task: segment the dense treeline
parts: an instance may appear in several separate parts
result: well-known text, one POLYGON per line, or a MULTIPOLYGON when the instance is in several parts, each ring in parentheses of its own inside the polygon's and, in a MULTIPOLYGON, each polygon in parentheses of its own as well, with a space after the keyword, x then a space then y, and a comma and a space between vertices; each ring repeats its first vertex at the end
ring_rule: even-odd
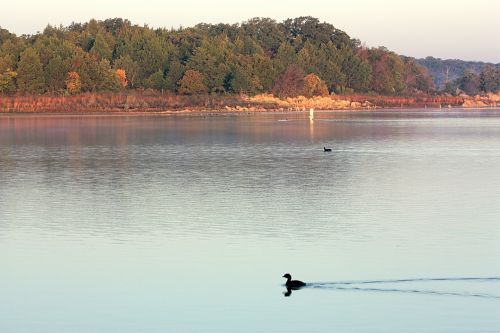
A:
POLYGON ((151 89, 188 95, 234 93, 256 94, 270 92, 280 97, 301 95, 308 96, 336 93, 371 93, 397 95, 434 92, 434 85, 426 69, 411 58, 400 56, 384 48, 367 48, 330 24, 311 17, 302 17, 279 22, 265 18, 255 18, 240 24, 200 24, 191 28, 169 29, 152 29, 146 26, 132 25, 128 20, 110 19, 103 21, 92 20, 87 23, 74 23, 67 27, 47 26, 43 32, 32 36, 17 36, 0 28, 0 94, 75 94, 87 92, 119 91, 126 89, 151 89))
POLYGON ((457 60, 444 60, 432 57, 428 57, 424 59, 418 59, 417 62, 427 68, 435 83, 436 87, 445 92, 456 94, 462 91, 468 94, 473 95, 480 93, 495 92, 500 89, 500 64, 457 60))
POLYGON ((500 91, 500 66, 483 66, 479 73, 475 72, 472 70, 466 69, 462 75, 453 81, 446 84, 444 90, 445 92, 457 95, 463 92, 469 95, 474 95, 482 93, 495 92, 500 91))

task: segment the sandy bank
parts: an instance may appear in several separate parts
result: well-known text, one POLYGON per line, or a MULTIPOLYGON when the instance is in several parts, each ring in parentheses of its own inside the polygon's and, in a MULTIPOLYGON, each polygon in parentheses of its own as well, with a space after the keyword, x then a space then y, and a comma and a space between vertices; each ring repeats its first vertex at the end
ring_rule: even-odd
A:
POLYGON ((266 94, 254 96, 238 95, 230 95, 186 96, 162 94, 140 93, 135 92, 130 94, 86 94, 74 96, 0 96, 0 113, 89 113, 163 113, 167 114, 176 113, 228 113, 282 111, 303 111, 311 109, 320 110, 372 110, 390 108, 437 108, 460 107, 468 108, 493 107, 500 107, 500 94, 489 94, 482 96, 429 96, 425 95, 413 96, 342 95, 320 96, 308 98, 302 96, 282 99, 266 94))

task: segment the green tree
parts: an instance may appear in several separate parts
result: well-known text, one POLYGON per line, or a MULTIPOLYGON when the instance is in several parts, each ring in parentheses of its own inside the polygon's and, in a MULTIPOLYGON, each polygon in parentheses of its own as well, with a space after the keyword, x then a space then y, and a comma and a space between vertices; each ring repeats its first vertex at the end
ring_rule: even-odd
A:
POLYGON ((339 50, 342 46, 346 45, 352 48, 356 47, 357 43, 353 40, 344 32, 325 22, 321 22, 316 18, 306 16, 292 19, 288 19, 283 22, 283 29, 285 30, 285 34, 289 40, 295 40, 299 38, 305 42, 310 41, 316 44, 324 44, 333 43, 339 50))
POLYGON ((166 77, 165 78, 165 89, 169 90, 173 92, 177 90, 178 85, 177 84, 182 78, 184 76, 185 70, 185 66, 182 65, 180 61, 176 60, 172 60, 174 61, 170 62, 166 77))
POLYGON ((358 56, 354 50, 344 45, 339 49, 339 58, 340 68, 345 78, 345 87, 354 91, 365 92, 369 90, 369 86, 372 78, 372 70, 369 63, 358 56))
POLYGON ((255 74, 254 80, 258 80, 258 84, 255 84, 256 92, 270 92, 274 86, 276 79, 278 75, 278 71, 274 65, 272 59, 268 55, 260 54, 253 54, 252 57, 252 65, 254 76, 255 74))
POLYGON ((126 56, 122 56, 114 62, 114 68, 117 69, 123 69, 126 71, 129 84, 131 88, 136 88, 137 84, 138 84, 138 80, 140 73, 140 67, 138 63, 133 60, 132 59, 129 55, 124 55, 126 56))
POLYGON ((277 51, 277 53, 274 59, 274 66, 276 69, 277 73, 282 74, 288 69, 291 64, 297 64, 298 60, 297 55, 295 49, 292 45, 287 42, 282 42, 277 51))
POLYGON ((239 93, 254 93, 259 90, 260 84, 258 77, 252 75, 250 71, 246 68, 241 66, 235 66, 228 74, 225 79, 224 83, 224 87, 225 91, 239 93))
POLYGON ((457 80, 458 82, 458 87, 466 93, 470 95, 474 95, 479 93, 481 81, 479 75, 469 70, 466 70, 462 76, 457 80))
POLYGON ((169 59, 174 51, 172 50, 173 46, 166 40, 154 35, 152 36, 147 36, 142 42, 142 46, 136 53, 134 60, 138 63, 140 70, 140 78, 145 82, 151 75, 159 70, 165 72, 168 66, 169 59))
POLYGON ((109 61, 105 59, 99 60, 93 55, 84 52, 80 50, 75 53, 72 61, 73 63, 73 70, 79 74, 81 81, 81 89, 83 92, 112 91, 118 91, 120 88, 120 83, 115 72, 110 65, 109 61))
POLYGON ((194 50, 194 52, 187 65, 188 68, 202 73, 205 79, 204 84, 206 85, 210 92, 225 92, 224 83, 227 76, 229 74, 230 64, 232 60, 229 48, 229 40, 223 36, 222 37, 213 39, 208 39, 199 47, 194 50))
POLYGON ((108 43, 102 34, 98 33, 95 37, 96 38, 92 41, 92 45, 90 49, 90 53, 97 56, 98 59, 104 59, 111 60, 112 56, 112 50, 108 43))
POLYGON ((67 73, 69 66, 64 62, 60 56, 55 56, 49 60, 44 72, 45 76, 46 87, 47 91, 53 92, 62 91, 65 86, 65 73, 67 73))
POLYGON ((496 92, 500 90, 500 67, 487 66, 480 72, 480 90, 484 92, 496 92))
POLYGON ((14 93, 16 89, 15 82, 15 78, 17 77, 17 73, 12 70, 12 63, 9 57, 0 57, 0 94, 10 94, 14 93))
POLYGON ((268 54, 273 55, 277 53, 279 47, 285 40, 285 35, 282 26, 275 21, 269 18, 254 18, 244 22, 241 26, 242 34, 251 38, 257 42, 268 54))
POLYGON ((166 89, 167 89, 167 81, 164 75, 163 71, 159 70, 158 71, 154 73, 148 78, 147 83, 147 87, 162 91, 166 89))
POLYGON ((32 48, 27 48, 22 54, 18 65, 17 74, 17 82, 19 90, 24 93, 31 94, 42 94, 45 90, 45 83, 43 69, 38 53, 32 48))

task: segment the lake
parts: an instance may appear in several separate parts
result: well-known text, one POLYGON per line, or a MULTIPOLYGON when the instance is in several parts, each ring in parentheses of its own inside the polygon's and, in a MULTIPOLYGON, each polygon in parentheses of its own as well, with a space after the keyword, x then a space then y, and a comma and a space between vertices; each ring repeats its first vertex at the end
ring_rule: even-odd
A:
POLYGON ((9 332, 420 332, 500 332, 500 109, 481 110, 350 112, 317 112, 312 122, 306 113, 200 116, 0 115, 0 332, 9 332), (284 273, 310 284, 285 296, 284 273), (323 153, 323 147, 332 148, 332 153, 323 153))

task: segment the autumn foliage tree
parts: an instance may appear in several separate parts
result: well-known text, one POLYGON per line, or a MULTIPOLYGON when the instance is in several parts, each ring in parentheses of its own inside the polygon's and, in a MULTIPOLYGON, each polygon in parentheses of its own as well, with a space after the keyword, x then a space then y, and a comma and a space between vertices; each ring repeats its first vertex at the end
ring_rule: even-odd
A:
POLYGON ((280 76, 278 78, 273 89, 274 94, 279 97, 295 97, 304 94, 304 71, 298 66, 294 64, 288 66, 287 70, 280 76))
POLYGON ((304 95, 307 97, 320 96, 324 96, 329 94, 328 88, 327 87, 324 81, 316 75, 312 73, 304 77, 304 95))
POLYGON ((125 70, 121 69, 117 69, 115 72, 115 74, 122 89, 126 88, 128 84, 128 80, 127 79, 125 70))
POLYGON ((0 93, 5 94, 10 94, 14 92, 15 90, 15 83, 14 81, 17 75, 17 73, 16 72, 9 69, 8 69, 1 73, 0 74, 0 93))
POLYGON ((195 70, 187 70, 183 77, 179 82, 179 87, 178 91, 180 94, 191 95, 202 94, 208 92, 207 86, 205 85, 204 80, 203 74, 195 70))
POLYGON ((80 75, 76 72, 72 71, 67 73, 67 77, 65 81, 67 91, 71 94, 76 94, 80 92, 81 90, 81 82, 80 75))

